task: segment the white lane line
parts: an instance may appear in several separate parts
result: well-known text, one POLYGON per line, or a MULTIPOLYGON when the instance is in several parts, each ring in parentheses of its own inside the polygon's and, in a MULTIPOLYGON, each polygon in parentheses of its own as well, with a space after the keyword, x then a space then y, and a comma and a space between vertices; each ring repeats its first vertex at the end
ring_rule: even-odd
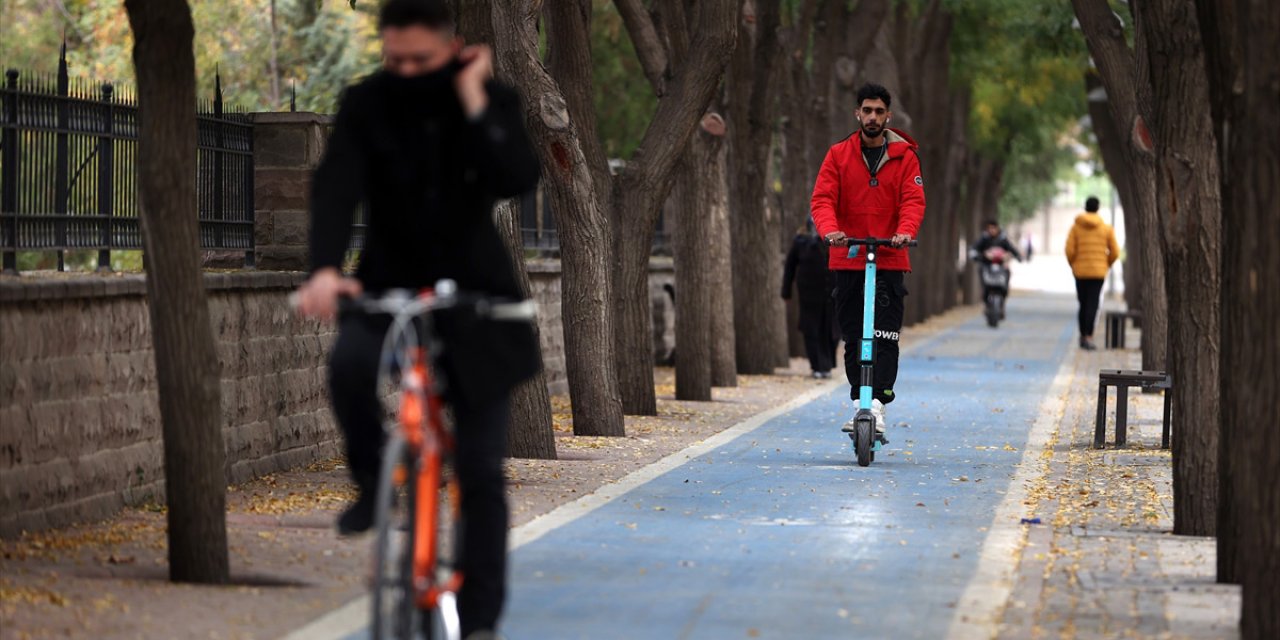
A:
MULTIPOLYGON (((784 404, 753 416, 717 434, 658 460, 623 477, 616 482, 602 486, 594 492, 558 507, 512 530, 509 536, 509 550, 513 551, 608 504, 629 492, 682 465, 760 427, 770 420, 802 406, 848 384, 847 381, 833 379, 803 393, 784 404)), ((369 623, 370 597, 366 594, 355 599, 306 625, 284 636, 279 640, 339 640, 366 629, 369 623)))
POLYGON ((700 442, 667 456, 624 477, 615 483, 604 485, 594 492, 576 500, 562 505, 514 529, 509 538, 509 549, 513 551, 519 547, 534 541, 551 531, 584 516, 658 477, 741 436, 754 430, 771 420, 821 397, 842 386, 847 386, 847 382, 833 380, 809 390, 784 404, 754 416, 700 442))
POLYGON ((953 640, 990 640, 997 635, 1002 614, 1010 597, 1027 530, 1020 522, 1026 513, 1024 503, 1029 485, 1047 473, 1048 459, 1044 454, 1051 446, 1052 439, 1064 414, 1074 373, 1076 351, 1068 349, 1052 383, 1040 404, 1038 417, 1031 430, 1022 457, 1003 500, 997 508, 983 545, 975 573, 958 602, 946 638, 953 640))

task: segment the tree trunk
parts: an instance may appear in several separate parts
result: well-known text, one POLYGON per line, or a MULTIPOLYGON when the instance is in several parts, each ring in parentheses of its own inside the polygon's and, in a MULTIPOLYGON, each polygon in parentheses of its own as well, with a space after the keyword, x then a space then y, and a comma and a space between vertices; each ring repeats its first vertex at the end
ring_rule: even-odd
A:
POLYGON ((1151 100, 1150 78, 1146 75, 1147 51, 1142 44, 1145 34, 1136 30, 1137 53, 1127 47, 1123 25, 1105 0, 1072 0, 1077 18, 1106 91, 1113 120, 1122 130, 1125 141, 1125 159, 1131 175, 1134 213, 1139 219, 1141 265, 1143 279, 1142 357, 1144 370, 1165 370, 1167 366, 1169 308, 1167 296, 1164 250, 1160 229, 1161 224, 1157 201, 1155 163, 1146 122, 1150 120, 1151 100))
MULTIPOLYGON (((966 247, 974 245, 982 231, 982 224, 985 220, 994 218, 1001 188, 1005 162, 1004 156, 990 157, 977 152, 970 152, 973 167, 973 177, 969 181, 961 214, 966 215, 964 243, 966 247)), ((968 260, 962 278, 964 284, 962 291, 964 304, 977 304, 981 302, 981 290, 980 277, 974 261, 968 260)))
POLYGON ((1174 484, 1174 533, 1188 535, 1214 535, 1217 523, 1219 432, 1219 326, 1220 192, 1218 159, 1212 119, 1208 109, 1187 109, 1187 105, 1209 105, 1208 82, 1195 5, 1177 0, 1145 0, 1137 6, 1137 29, 1145 35, 1148 51, 1157 176, 1157 193, 1162 211, 1161 232, 1164 242, 1169 309, 1170 371, 1174 379, 1175 433, 1173 444, 1174 484))
MULTIPOLYGON (((682 50, 687 42, 687 55, 669 55, 666 59, 682 61, 675 69, 671 82, 663 86, 658 106, 640 144, 622 172, 614 181, 612 218, 617 260, 613 270, 615 339, 618 375, 625 413, 636 415, 656 415, 651 337, 652 314, 648 283, 650 249, 659 212, 674 183, 676 167, 703 115, 719 87, 724 67, 733 48, 735 33, 732 19, 736 6, 734 0, 711 0, 699 4, 695 19, 684 20, 678 12, 669 12, 666 24, 668 42, 682 50)), ((638 39, 633 29, 637 22, 627 21, 635 43, 638 39)))
MULTIPOLYGON (((550 402, 544 373, 541 369, 533 378, 520 385, 513 391, 511 401, 511 427, 508 433, 508 455, 515 458, 557 459, 550 402)), ((516 201, 504 201, 495 206, 495 221, 506 245, 524 296, 529 298, 532 293, 525 260, 516 201)), ((470 0, 455 8, 459 33, 470 43, 494 43, 490 0, 470 0)), ((534 324, 535 333, 540 333, 539 326, 534 324)))
POLYGON ((196 101, 193 44, 194 30, 189 7, 184 0, 127 0, 125 4, 134 37, 133 55, 139 94, 138 173, 144 245, 148 260, 147 284, 164 448, 170 578, 179 582, 226 583, 229 578, 225 509, 226 480, 225 448, 221 430, 220 378, 218 360, 200 267, 196 202, 196 101))
POLYGON ((780 17, 777 2, 754 3, 747 1, 736 23, 739 28, 739 49, 734 53, 728 80, 729 149, 734 315, 738 372, 745 374, 771 374, 777 363, 778 345, 785 340, 785 334, 779 332, 778 314, 782 312, 781 300, 776 290, 780 285, 781 273, 778 247, 780 231, 776 218, 771 220, 766 199, 768 191, 768 166, 773 128, 772 70, 776 65, 777 27, 780 17))
MULTIPOLYGON (((535 376, 516 387, 511 397, 511 427, 508 432, 508 453, 510 457, 553 460, 557 458, 551 408, 544 372, 540 369, 535 376)), ((516 270, 522 293, 526 298, 531 296, 531 286, 524 260, 524 251, 521 238, 518 212, 513 199, 498 204, 495 211, 497 225, 516 270)), ((534 323, 535 334, 540 333, 539 326, 534 323)))
POLYGON ((1105 168, 1120 197, 1121 205, 1125 213, 1125 247, 1127 255, 1124 264, 1125 298, 1129 310, 1142 311, 1142 284, 1145 280, 1142 276, 1141 248, 1144 235, 1142 227, 1143 220, 1136 207, 1132 174, 1125 156, 1125 141, 1113 116, 1100 78, 1094 72, 1086 75, 1086 86, 1089 114, 1102 156, 1105 168))
MULTIPOLYGON (((590 0, 563 0, 543 4, 547 43, 546 68, 561 90, 573 122, 598 194, 601 198, 602 208, 613 204, 607 199, 612 195, 613 184, 602 142, 598 134, 594 102, 594 86, 593 67, 590 46, 590 17, 592 9, 590 0)), ((606 208, 606 219, 610 218, 606 208)))
MULTIPOLYGON (((769 227, 774 233, 775 260, 773 269, 774 281, 780 284, 785 263, 785 256, 790 247, 793 236, 785 233, 782 227, 782 214, 780 204, 780 194, 771 186, 767 186, 766 219, 769 227)), ((773 308, 772 316, 776 324, 774 348, 775 367, 789 368, 791 356, 788 333, 789 326, 786 303, 779 295, 772 298, 773 308)), ((777 167, 777 154, 773 153, 774 148, 771 144, 767 166, 777 167)), ((770 171, 767 180, 767 185, 774 185, 780 180, 775 171, 770 171)))
POLYGON ((727 160, 727 145, 722 143, 717 146, 710 160, 714 167, 712 174, 702 185, 712 193, 714 199, 708 212, 710 225, 705 249, 709 255, 711 346, 711 382, 713 387, 737 387, 737 374, 731 258, 731 231, 726 170, 727 160))
POLYGON ((1219 467, 1218 581, 1242 584, 1241 639, 1252 640, 1280 637, 1280 610, 1273 605, 1280 586, 1280 499, 1275 491, 1258 488, 1280 486, 1280 433, 1275 428, 1274 400, 1280 392, 1280 376, 1275 365, 1280 356, 1280 342, 1274 328, 1280 324, 1280 289, 1263 283, 1280 271, 1280 237, 1274 226, 1275 212, 1280 210, 1280 124, 1280 75, 1275 65, 1266 63, 1280 44, 1280 4, 1247 0, 1208 2, 1198 2, 1210 83, 1211 97, 1222 165, 1222 331, 1220 361, 1222 431, 1219 467))
POLYGON ((1280 236, 1275 225, 1280 206, 1280 76, 1273 53, 1280 49, 1280 4, 1258 0, 1238 0, 1233 3, 1238 15, 1221 17, 1234 36, 1228 44, 1208 39, 1211 58, 1231 46, 1240 51, 1232 60, 1236 69, 1218 79, 1231 83, 1217 92, 1230 97, 1228 160, 1221 173, 1227 178, 1223 205, 1222 340, 1221 367, 1224 458, 1230 457, 1230 475, 1223 478, 1223 504, 1234 523, 1225 542, 1219 530, 1219 557, 1234 558, 1234 573, 1242 587, 1241 640, 1260 640, 1280 637, 1280 607, 1275 606, 1276 593, 1280 593, 1280 491, 1280 430, 1276 429, 1275 399, 1280 396, 1280 341, 1275 328, 1280 325, 1280 290, 1273 279, 1280 273, 1280 236))
POLYGON ((527 109, 526 121, 544 169, 544 184, 552 204, 561 243, 562 280, 562 311, 565 339, 566 366, 575 435, 624 436, 624 423, 616 376, 612 321, 609 311, 610 283, 608 268, 612 261, 612 246, 609 240, 608 224, 575 127, 558 86, 547 73, 538 56, 536 1, 528 0, 516 8, 505 2, 491 3, 499 73, 516 83, 527 109))
POLYGON ((954 125, 956 104, 962 100, 950 92, 950 61, 949 44, 954 18, 939 0, 932 0, 915 15, 908 3, 898 3, 894 23, 898 63, 904 69, 901 89, 893 104, 895 112, 902 104, 908 107, 916 124, 913 133, 920 145, 919 153, 927 202, 927 212, 919 233, 919 247, 912 251, 913 274, 909 278, 910 295, 905 299, 905 324, 914 324, 942 311, 954 303, 957 281, 952 270, 955 250, 952 221, 961 168, 955 161, 962 149, 954 143, 962 133, 954 125))
POLYGON ((707 249, 709 244, 719 241, 711 234, 711 211, 718 203, 719 192, 714 188, 715 182, 724 180, 715 161, 722 143, 723 121, 717 114, 707 114, 702 129, 691 141, 680 169, 676 187, 677 229, 675 241, 676 290, 678 294, 676 309, 676 399, 706 401, 712 400, 711 293, 711 257, 707 249))
MULTIPOLYGON (((1241 8, 1235 0, 1212 2, 1197 0, 1201 34, 1204 41, 1212 111, 1220 165, 1223 241, 1221 303, 1222 313, 1220 363, 1222 414, 1219 442, 1219 493, 1217 537, 1217 581, 1223 583, 1240 584, 1242 571, 1251 559, 1243 556, 1241 544, 1239 497, 1237 490, 1248 491, 1238 480, 1240 460, 1251 453, 1251 449, 1240 446, 1249 440, 1249 430, 1240 427, 1228 410, 1228 403, 1248 402, 1244 395, 1234 399, 1229 386, 1243 381, 1232 378, 1232 373, 1247 356, 1231 353, 1234 340, 1245 331, 1232 331, 1231 309, 1240 304, 1241 299, 1232 297, 1240 292, 1229 282, 1233 269, 1246 268, 1235 273, 1247 276, 1250 271, 1247 267, 1257 254, 1243 254, 1247 259, 1242 262, 1232 261, 1233 251, 1252 243, 1237 241, 1233 234, 1247 229, 1252 221, 1248 216, 1242 216, 1237 224, 1232 224, 1231 213, 1244 202, 1236 202, 1237 194, 1233 193, 1233 173, 1247 174, 1253 167, 1253 159, 1248 156, 1249 160, 1233 172, 1232 135, 1234 126, 1243 125, 1249 111, 1236 112, 1245 100, 1236 98, 1245 90, 1244 67, 1241 58, 1247 35, 1238 29, 1247 22, 1251 7, 1241 8)), ((1268 140, 1257 128, 1261 122, 1248 122, 1248 140, 1268 140)), ((1256 293, 1243 298, 1250 301, 1249 310, 1239 310, 1244 321, 1257 297, 1256 293)), ((1256 345, 1250 345, 1249 355, 1267 351, 1253 351, 1256 345)), ((1245 382, 1252 388, 1253 380, 1245 382)), ((1236 325, 1243 328, 1247 321, 1236 325)))

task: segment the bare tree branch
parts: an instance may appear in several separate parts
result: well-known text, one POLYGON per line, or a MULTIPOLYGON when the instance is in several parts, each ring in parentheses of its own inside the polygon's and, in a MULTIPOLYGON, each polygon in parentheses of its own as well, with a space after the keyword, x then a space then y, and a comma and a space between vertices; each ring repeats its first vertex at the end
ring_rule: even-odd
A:
POLYGON ((669 64, 666 53, 666 48, 660 38, 652 20, 644 6, 642 0, 615 0, 615 4, 623 20, 645 74, 656 94, 660 98, 664 96, 669 64))
POLYGON ((559 0, 545 6, 543 13, 547 37, 547 55, 545 65, 561 92, 577 131, 577 135, 598 193, 604 198, 611 192, 612 182, 601 138, 598 134, 595 115, 593 70, 590 46, 590 0, 559 0))
POLYGON ((1072 0, 1081 30, 1085 36, 1094 62, 1107 90, 1107 97, 1117 115, 1117 124, 1127 130, 1134 125, 1133 119, 1140 115, 1134 85, 1134 54, 1125 41, 1124 26, 1105 0, 1072 0))
POLYGON ((862 67, 873 49, 875 42, 875 35, 889 15, 891 7, 891 0, 859 0, 848 23, 850 31, 848 42, 851 48, 849 54, 858 67, 862 67), (863 37, 854 37, 859 34, 863 37))
POLYGON ((706 107, 716 90, 736 37, 735 22, 732 18, 736 4, 733 0, 710 0, 701 7, 689 54, 669 85, 669 95, 660 101, 654 115, 630 164, 632 169, 627 172, 643 183, 652 185, 661 177, 669 177, 672 169, 679 160, 689 137, 694 131, 706 107), (640 169, 639 175, 633 169, 640 169))

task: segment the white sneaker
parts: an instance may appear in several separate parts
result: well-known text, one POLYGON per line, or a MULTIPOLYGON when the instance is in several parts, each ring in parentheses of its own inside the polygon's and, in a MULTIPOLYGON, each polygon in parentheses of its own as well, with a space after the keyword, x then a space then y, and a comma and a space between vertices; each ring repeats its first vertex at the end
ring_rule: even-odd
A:
MULTIPOLYGON (((878 436, 885 434, 885 416, 883 403, 877 399, 873 399, 871 408, 871 412, 875 420, 875 430, 878 436)), ((857 414, 860 409, 860 400, 854 400, 854 410, 855 416, 848 421, 841 429, 845 432, 853 432, 857 414)))

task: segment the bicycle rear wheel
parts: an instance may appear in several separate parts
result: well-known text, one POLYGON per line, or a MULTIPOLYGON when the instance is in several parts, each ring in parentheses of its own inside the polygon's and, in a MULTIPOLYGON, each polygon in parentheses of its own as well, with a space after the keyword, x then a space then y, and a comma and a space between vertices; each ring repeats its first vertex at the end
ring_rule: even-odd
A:
POLYGON ((407 457, 405 439, 394 430, 387 442, 380 471, 375 516, 376 533, 374 555, 374 573, 371 588, 371 637, 375 640, 411 640, 414 635, 416 613, 412 572, 413 526, 408 526, 401 530, 400 521, 396 518, 395 502, 397 489, 396 470, 403 463, 408 474, 407 523, 413 523, 416 503, 413 461, 407 457))

